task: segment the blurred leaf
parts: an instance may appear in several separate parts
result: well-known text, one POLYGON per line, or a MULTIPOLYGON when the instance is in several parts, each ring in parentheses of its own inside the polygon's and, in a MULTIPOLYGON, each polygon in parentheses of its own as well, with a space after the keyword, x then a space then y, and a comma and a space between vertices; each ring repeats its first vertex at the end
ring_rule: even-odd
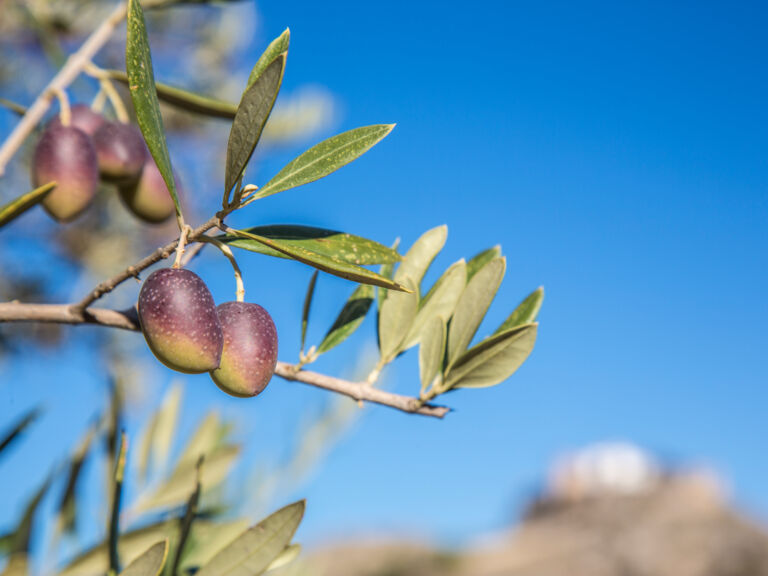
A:
POLYGON ((306 335, 311 305, 319 271, 315 270, 312 275, 305 297, 302 314, 301 331, 301 339, 300 350, 303 352, 305 348, 306 340, 306 335))
POLYGON ((109 549, 109 565, 110 573, 118 573, 120 564, 118 550, 119 526, 121 505, 127 453, 127 438, 125 432, 121 432, 120 448, 117 457, 114 478, 112 502, 112 507, 110 516, 108 537, 109 549))
POLYGON ((126 63, 126 70, 129 82, 129 89, 138 123, 149 150, 161 174, 175 205, 177 215, 182 214, 167 146, 154 78, 150 51, 143 12, 139 0, 128 0, 127 16, 126 63))
POLYGON ((159 576, 165 564, 168 553, 168 541, 164 540, 154 544, 147 550, 137 558, 132 561, 120 574, 120 576, 159 576))
POLYGON ((408 293, 402 292, 393 292, 389 294, 382 304, 379 319, 379 337, 381 352, 381 358, 387 361, 393 359, 400 351, 405 338, 412 325, 418 309, 419 298, 417 285, 411 278, 406 277, 401 280, 412 292, 408 293))
POLYGON ((264 572, 290 542, 303 517, 305 506, 305 501, 299 501, 277 511, 244 533, 217 554, 197 572, 197 576, 256 576, 264 572))
MULTIPOLYGON (((237 105, 233 103, 198 94, 190 91, 162 83, 155 82, 158 99, 186 111, 210 117, 229 119, 234 119, 237 109, 237 105)), ((127 73, 117 70, 106 70, 108 76, 112 79, 127 85, 129 84, 127 73)))
POLYGON ((245 519, 215 524, 203 522, 197 518, 192 528, 181 561, 181 571, 185 572, 190 568, 197 568, 207 563, 216 554, 248 528, 249 522, 245 519))
POLYGON ((510 315, 499 327, 494 333, 495 334, 506 331, 517 326, 535 322, 541 307, 544 296, 544 292, 543 287, 539 287, 525 298, 510 315))
POLYGON ((453 364, 457 359, 467 349, 473 338, 499 288, 505 272, 505 259, 501 257, 492 260, 477 272, 468 283, 458 302, 450 325, 448 337, 448 361, 449 365, 453 364))
POLYGON ((0 98, 0 106, 1 106, 13 112, 19 116, 23 116, 27 111, 27 107, 20 104, 14 102, 5 98, 0 98))
POLYGON ((227 147, 224 196, 228 201, 229 195, 245 169, 255 149, 267 120, 276 100, 282 81, 286 58, 284 54, 275 59, 256 80, 253 84, 248 86, 243 94, 236 114, 232 124, 227 147))
POLYGON ((0 453, 1 453, 20 437, 26 428, 36 420, 42 412, 40 407, 35 407, 24 414, 10 429, 0 440, 0 453))
POLYGON ((461 259, 447 269, 421 301, 419 310, 403 347, 406 350, 418 343, 423 331, 432 319, 439 316, 446 320, 451 318, 466 285, 466 263, 461 259))
POLYGON ((301 551, 301 544, 292 544, 283 549, 283 550, 269 565, 265 571, 275 570, 284 566, 294 561, 299 555, 301 551))
POLYGON ((534 323, 522 325, 492 336, 479 343, 460 357, 449 369, 446 379, 446 388, 476 388, 493 386, 507 379, 520 367, 530 354, 535 344, 538 325, 534 323))
POLYGON ((59 530, 70 533, 75 532, 76 528, 77 502, 77 489, 80 478, 83 465, 91 446, 93 440, 96 434, 96 429, 92 427, 88 431, 78 447, 75 451, 69 463, 66 486, 59 503, 57 525, 59 530))
POLYGON ((4 226, 40 202, 55 188, 57 183, 55 181, 46 184, 22 195, 1 207, 0 208, 0 227, 4 226))
POLYGON ((422 333, 421 343, 419 349, 419 360, 421 387, 422 392, 426 391, 436 376, 441 371, 445 354, 446 341, 447 337, 447 328, 445 320, 440 316, 434 316, 428 321, 422 333))
MULTIPOLYGON (((337 260, 360 266, 400 261, 400 255, 395 251, 373 240, 337 231, 298 225, 269 225, 246 228, 244 232, 260 236, 330 257, 337 260)), ((217 239, 234 246, 262 254, 284 258, 291 257, 265 245, 234 236, 221 235, 217 239)))
POLYGON ((240 236, 241 241, 236 244, 230 241, 236 247, 253 250, 256 243, 267 246, 284 254, 293 259, 336 276, 361 283, 382 286, 396 290, 404 290, 403 286, 362 267, 342 261, 327 255, 309 250, 297 244, 254 234, 243 230, 230 229, 231 235, 240 236))
MULTIPOLYGON (((382 287, 376 287, 377 310, 376 317, 376 331, 377 343, 379 350, 381 349, 380 340, 380 319, 381 307, 388 294, 388 290, 382 287)), ((385 278, 392 279, 394 274, 394 263, 387 263, 380 266, 379 274, 385 278)), ((400 243, 400 238, 397 238, 392 245, 391 250, 396 251, 400 243)), ((400 258, 399 253, 397 258, 400 258)))
POLYGON ((174 554, 174 561, 171 569, 170 576, 176 576, 179 574, 180 562, 185 551, 185 549, 197 511, 201 490, 201 482, 200 482, 204 457, 201 456, 196 465, 196 477, 194 490, 188 499, 184 515, 182 519, 179 534, 179 541, 174 554))
POLYGON ((14 536, 14 532, 8 532, 0 535, 0 556, 10 553, 12 547, 14 536))
POLYGON ((290 31, 287 27, 280 35, 272 41, 260 57, 252 69, 247 84, 248 87, 252 86, 262 75, 268 67, 273 62, 281 55, 287 53, 290 42, 290 31))
MULTIPOLYGON (((180 506, 186 502, 195 489, 197 483, 194 464, 178 467, 169 478, 150 495, 140 498, 136 505, 136 511, 141 512, 161 508, 168 508, 180 506)), ((202 490, 209 490, 224 481, 233 467, 240 452, 240 447, 235 445, 219 447, 211 453, 205 456, 205 465, 201 470, 200 483, 202 490)))
POLYGON ((354 129, 332 137, 316 145, 303 153, 288 164, 251 198, 255 199, 262 198, 312 182, 330 174, 359 157, 388 135, 394 127, 394 123, 387 125, 373 125, 354 129))
POLYGON ((325 353, 337 346, 349 337, 361 324, 368 312, 373 301, 374 293, 373 287, 361 284, 355 289, 317 349, 317 354, 325 353))
POLYGON ((498 245, 481 252, 472 257, 467 263, 467 281, 468 283, 477 272, 492 260, 501 256, 501 249, 498 245))
POLYGON ((2 573, 2 576, 27 576, 29 573, 29 559, 27 553, 19 553, 11 555, 2 573))
POLYGON ((419 287, 426 272, 437 255, 444 247, 447 237, 447 226, 443 225, 429 230, 423 234, 411 247, 403 258, 403 260, 395 273, 394 279, 398 281, 403 278, 408 277, 419 287))
POLYGON ((35 517, 42 501, 52 481, 53 475, 49 475, 27 503, 23 514, 13 534, 10 552, 12 556, 17 555, 25 556, 29 553, 32 535, 35 524, 35 517))
POLYGON ((143 435, 139 448, 139 459, 137 465, 139 478, 144 482, 149 466, 149 460, 151 456, 153 468, 157 469, 167 461, 170 451, 177 422, 182 396, 182 385, 177 382, 168 389, 160 405, 153 415, 143 435))
POLYGON ((185 447, 176 464, 176 470, 184 468, 193 469, 198 460, 201 456, 206 457, 218 447, 221 441, 221 430, 223 426, 219 416, 215 411, 211 411, 206 416, 196 430, 194 434, 185 447))

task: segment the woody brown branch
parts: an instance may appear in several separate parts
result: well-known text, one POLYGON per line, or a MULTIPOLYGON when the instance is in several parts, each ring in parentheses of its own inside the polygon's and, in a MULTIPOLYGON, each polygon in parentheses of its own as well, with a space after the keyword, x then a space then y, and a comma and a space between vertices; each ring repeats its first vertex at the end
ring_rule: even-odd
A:
MULTIPOLYGON (((355 400, 387 406, 404 412, 439 418, 443 418, 449 411, 447 407, 422 403, 416 398, 392 393, 376 388, 365 382, 353 382, 315 372, 299 369, 294 364, 278 361, 275 374, 286 380, 298 382, 313 386, 346 396, 355 400)), ((17 302, 0 303, 0 323, 21 322, 53 323, 77 325, 92 325, 136 331, 140 330, 135 308, 122 311, 99 308, 87 308, 81 312, 72 304, 33 304, 17 302)))

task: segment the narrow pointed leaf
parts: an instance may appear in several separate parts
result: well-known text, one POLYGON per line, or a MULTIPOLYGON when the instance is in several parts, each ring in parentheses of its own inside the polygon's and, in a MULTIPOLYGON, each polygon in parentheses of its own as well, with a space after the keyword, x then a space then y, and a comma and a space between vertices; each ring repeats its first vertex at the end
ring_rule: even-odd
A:
POLYGON ((300 501, 279 510, 248 530, 217 554, 197 572, 196 576, 256 576, 264 572, 289 544, 303 517, 305 506, 304 501, 300 501))
POLYGON ((164 540, 154 544, 137 558, 132 561, 120 574, 120 576, 159 576, 165 564, 168 554, 168 541, 164 540))
POLYGON ((10 551, 12 555, 26 555, 30 551, 32 535, 34 528, 39 507, 52 481, 53 476, 49 475, 40 487, 29 500, 25 508, 23 515, 16 528, 13 535, 10 551))
POLYGON ((127 452, 127 438, 124 431, 121 434, 120 447, 117 457, 113 480, 112 503, 112 507, 109 522, 108 543, 109 541, 109 567, 111 573, 118 573, 120 565, 118 547, 120 512, 121 509, 127 452))
POLYGON ((38 418, 41 412, 40 407, 35 407, 24 414, 8 431, 5 435, 0 438, 0 454, 22 435, 26 428, 38 418))
MULTIPOLYGON (((402 285, 379 275, 369 270, 305 248, 292 243, 281 240, 272 239, 241 230, 230 229, 231 235, 235 235, 245 240, 251 240, 280 252, 293 259, 333 275, 360 283, 380 286, 401 291, 406 290, 402 285)), ((232 244, 244 249, 244 243, 232 244)))
POLYGON ((478 271, 467 285, 460 298, 451 321, 448 338, 448 364, 452 364, 467 348, 471 342, 491 303, 502 281, 505 270, 505 260, 503 257, 494 259, 478 271))
POLYGON ((264 71, 253 84, 248 86, 243 94, 231 128, 227 148, 224 195, 228 199, 230 193, 245 169, 257 145, 264 127, 276 100, 282 81, 286 59, 285 53, 275 59, 264 71))
POLYGON ((419 360, 420 376, 422 391, 426 390, 440 371, 443 365, 447 335, 447 329, 445 320, 440 316, 433 316, 426 325, 422 334, 421 343, 419 349, 419 360))
POLYGON ((306 335, 308 324, 310 311, 317 279, 319 271, 315 270, 311 277, 305 297, 302 314, 301 331, 301 337, 300 350, 303 352, 305 348, 306 340, 306 335))
POLYGON ((301 544, 292 544, 283 549, 283 550, 270 564, 265 571, 266 572, 280 568, 294 561, 301 553, 301 544))
POLYGON ((96 429, 91 427, 71 458, 68 468, 66 485, 58 506, 58 527, 64 532, 73 533, 76 529, 77 505, 77 490, 80 480, 82 468, 91 446, 93 440, 96 434, 96 429))
POLYGON ((22 195, 1 207, 0 208, 0 227, 4 226, 43 200, 56 186, 56 181, 46 184, 22 195))
POLYGON ((233 541, 248 528, 250 523, 244 519, 215 524, 203 522, 198 517, 193 525, 189 535, 188 542, 181 561, 181 571, 185 572, 190 568, 196 569, 210 561, 216 554, 233 541))
POLYGON ((394 127, 392 123, 357 128, 332 137, 314 146, 299 156, 288 164, 254 195, 253 199, 262 198, 315 181, 330 174, 359 157, 388 135, 394 127))
POLYGON ((494 334, 506 331, 517 326, 535 322, 541 307, 544 296, 544 292, 543 287, 539 287, 525 298, 510 315, 499 327, 494 334))
POLYGON ((138 457, 137 470, 140 480, 145 481, 151 458, 153 466, 156 472, 167 462, 178 418, 182 395, 182 387, 178 382, 169 388, 164 397, 159 408, 154 413, 144 433, 138 449, 138 457))
POLYGON ((408 287, 412 292, 391 292, 382 304, 379 320, 379 337, 382 359, 391 360, 402 350, 402 345, 412 325, 418 309, 419 298, 417 285, 410 277, 402 278, 403 285, 408 287))
POLYGON ((373 302, 374 292, 374 288, 368 285, 361 284, 355 289, 317 349, 317 354, 324 353, 337 346, 349 337, 361 324, 368 312, 373 302))
POLYGON ((435 317, 440 316, 445 319, 451 319, 466 284, 466 265, 464 261, 460 260, 447 269, 430 290, 420 303, 420 307, 413 324, 404 344, 404 349, 408 349, 418 343, 426 327, 435 317))
POLYGON ((5 98, 0 98, 0 106, 1 106, 13 112, 19 116, 23 116, 27 112, 27 107, 12 101, 5 98))
POLYGON ((425 274, 431 264, 437 255, 443 248, 447 239, 447 226, 443 225, 429 230, 422 235, 411 247, 405 255, 393 278, 397 281, 403 278, 408 277, 414 281, 417 287, 420 285, 425 274))
MULTIPOLYGON (((264 237, 330 257, 341 261, 360 266, 396 262, 401 259, 400 255, 394 250, 372 240, 338 231, 306 226, 281 224, 254 227, 245 229, 244 232, 264 237)), ((260 243, 254 243, 245 238, 224 235, 216 237, 217 239, 236 247, 267 255, 284 258, 291 258, 281 252, 260 243)))
POLYGON ((143 12, 139 0, 128 0, 127 16, 126 69, 130 92, 138 123, 149 150, 161 174, 175 205, 177 215, 181 215, 181 209, 170 159, 154 80, 153 68, 143 12))
MULTIPOLYGON (((156 92, 159 100, 176 107, 187 111, 209 117, 228 119, 234 119, 237 109, 237 104, 206 96, 187 90, 155 81, 156 92)), ((129 84, 127 73, 117 70, 108 70, 107 73, 110 78, 127 85, 129 84)))
POLYGON ((176 464, 174 474, 181 469, 193 469, 200 457, 207 457, 219 446, 222 426, 221 419, 217 412, 211 411, 206 415, 185 447, 176 464))
POLYGON ((449 369, 446 379, 446 388, 476 388, 493 386, 509 378, 523 363, 527 359, 534 347, 536 338, 538 325, 534 323, 522 325, 492 336, 481 342, 462 355, 449 369))
POLYGON ((498 245, 481 252, 472 257, 467 263, 467 281, 468 283, 478 271, 491 261, 501 256, 501 249, 498 245))
POLYGON ((290 42, 290 31, 287 27, 280 35, 272 41, 260 57, 252 69, 247 84, 248 87, 252 86, 261 76, 270 64, 280 55, 287 53, 290 42))

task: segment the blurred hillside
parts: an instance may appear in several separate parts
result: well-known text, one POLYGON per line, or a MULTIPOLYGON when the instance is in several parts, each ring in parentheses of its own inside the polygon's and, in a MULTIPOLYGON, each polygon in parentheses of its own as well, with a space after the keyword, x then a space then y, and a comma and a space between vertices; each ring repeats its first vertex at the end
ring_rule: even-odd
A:
POLYGON ((768 530, 754 523, 730 505, 722 485, 712 474, 705 471, 674 471, 662 469, 649 457, 631 446, 607 445, 595 447, 557 462, 552 468, 544 495, 532 502, 522 521, 508 531, 483 539, 483 543, 454 554, 411 543, 384 541, 332 546, 317 551, 310 564, 324 574, 339 576, 563 576, 568 575, 613 576, 768 576, 768 530))

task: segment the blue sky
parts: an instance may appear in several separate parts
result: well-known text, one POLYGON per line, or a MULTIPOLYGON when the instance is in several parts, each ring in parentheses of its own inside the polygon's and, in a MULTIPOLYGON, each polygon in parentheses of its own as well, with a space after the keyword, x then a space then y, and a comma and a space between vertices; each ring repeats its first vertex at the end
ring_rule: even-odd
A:
MULTIPOLYGON (((331 452, 324 464, 292 495, 310 500, 302 535, 309 542, 361 532, 390 531, 456 542, 506 525, 537 485, 553 456, 597 440, 622 439, 640 443, 675 465, 710 465, 727 479, 739 504, 768 519, 768 462, 763 456, 767 428, 768 267, 768 108, 766 9, 758 3, 479 2, 472 4, 420 2, 339 2, 262 2, 262 28, 252 54, 254 61, 265 41, 290 25, 293 39, 284 88, 287 93, 308 82, 326 86, 342 104, 338 130, 379 122, 398 122, 394 133, 365 157, 323 181, 264 200, 234 222, 294 222, 347 230, 387 243, 399 235, 406 247, 429 227, 448 223, 450 239, 426 282, 455 260, 499 243, 507 257, 507 276, 484 329, 493 329, 532 288, 546 286, 538 344, 531 358, 511 380, 493 389, 458 392, 445 399, 456 411, 443 422, 411 417, 373 406, 331 452)), ((75 349, 54 384, 28 358, 0 368, 0 421, 4 422, 40 397, 48 398, 49 420, 27 442, 58 456, 72 443, 95 405, 73 397, 96 397, 100 384, 75 349), (50 441, 50 433, 63 422, 71 423, 72 436, 50 441)), ((323 393, 278 381, 249 405, 224 397, 202 377, 189 378, 185 431, 212 404, 241 419, 249 454, 275 452, 302 412, 323 401, 323 393)), ((281 357, 290 361, 298 345, 298 315, 309 271, 297 264, 242 257, 248 296, 272 310, 281 336, 281 357)), ((344 281, 322 276, 309 340, 321 338, 350 289, 344 281)), ((359 351, 374 342, 370 317, 357 336, 316 367, 341 374, 359 351)), ((232 282, 225 263, 208 255, 199 263, 219 302, 231 298, 232 282)), ((418 390, 416 358, 410 352, 387 374, 393 388, 406 394, 418 390)), ((15 499, 30 489, 0 469, 0 482, 15 499)), ((295 150, 265 158, 259 174, 272 174, 295 150)), ((46 467, 17 453, 12 461, 42 478, 46 467)), ((159 368, 157 395, 169 376, 159 368)), ((0 504, 3 519, 19 506, 0 504)))

